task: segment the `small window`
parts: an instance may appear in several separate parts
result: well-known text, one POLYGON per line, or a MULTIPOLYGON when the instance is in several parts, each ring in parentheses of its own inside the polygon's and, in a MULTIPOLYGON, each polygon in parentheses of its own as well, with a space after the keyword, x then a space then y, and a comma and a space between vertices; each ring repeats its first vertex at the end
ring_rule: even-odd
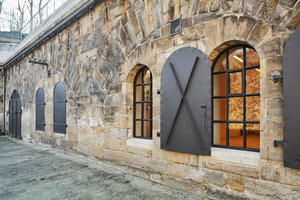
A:
POLYGON ((53 124, 54 128, 54 132, 59 133, 66 133, 66 97, 64 84, 62 82, 58 82, 55 87, 54 90, 54 97, 53 102, 54 116, 53 120, 54 122, 53 124))
POLYGON ((260 61, 257 53, 252 47, 240 46, 238 47, 230 48, 225 51, 218 57, 213 66, 212 79, 213 86, 212 97, 213 118, 212 123, 212 146, 224 147, 247 150, 259 151, 260 147, 260 61))
POLYGON ((133 132, 134 137, 138 138, 142 138, 151 139, 152 137, 152 122, 153 124, 152 114, 153 110, 152 105, 152 74, 149 68, 147 67, 143 67, 143 68, 139 70, 135 78, 134 83, 134 125, 133 123, 134 130, 134 134, 133 132))
POLYGON ((44 90, 41 88, 40 87, 37 91, 36 96, 36 130, 45 131, 45 107, 44 94, 44 90))

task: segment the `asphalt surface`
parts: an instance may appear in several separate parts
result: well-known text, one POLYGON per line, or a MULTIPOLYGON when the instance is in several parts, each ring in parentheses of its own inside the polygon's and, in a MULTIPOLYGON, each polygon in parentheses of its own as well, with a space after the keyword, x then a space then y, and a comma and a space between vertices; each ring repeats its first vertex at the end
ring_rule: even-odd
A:
POLYGON ((207 198, 199 196, 152 182, 117 170, 103 165, 98 161, 60 150, 51 148, 37 144, 30 143, 5 136, 0 136, 0 200, 15 199, 39 199, 82 199, 86 200, 91 199, 128 199, 132 200, 137 199, 196 199, 206 200, 207 198))

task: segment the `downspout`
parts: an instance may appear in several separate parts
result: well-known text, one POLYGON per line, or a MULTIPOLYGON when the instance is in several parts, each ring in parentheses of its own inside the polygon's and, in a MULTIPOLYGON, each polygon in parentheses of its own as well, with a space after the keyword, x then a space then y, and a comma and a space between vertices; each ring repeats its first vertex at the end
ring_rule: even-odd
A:
POLYGON ((2 130, 2 134, 6 135, 5 134, 5 95, 6 97, 5 92, 5 87, 6 89, 5 84, 6 81, 5 80, 5 75, 4 71, 5 73, 4 67, 2 67, 2 71, 3 85, 3 100, 2 98, 3 102, 3 119, 2 130))

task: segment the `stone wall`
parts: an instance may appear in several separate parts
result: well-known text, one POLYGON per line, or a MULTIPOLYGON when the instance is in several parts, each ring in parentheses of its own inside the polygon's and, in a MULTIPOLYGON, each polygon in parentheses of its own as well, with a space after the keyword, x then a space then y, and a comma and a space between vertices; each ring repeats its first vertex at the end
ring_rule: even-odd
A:
MULTIPOLYGON (((22 139, 48 144, 54 147, 68 149, 112 163, 116 163, 115 167, 157 182, 169 185, 195 193, 219 198, 282 199, 300 199, 300 171, 283 167, 283 150, 281 146, 274 148, 273 140, 283 140, 282 95, 282 82, 273 83, 272 76, 282 74, 282 58, 285 42, 300 23, 300 1, 292 0, 275 0, 265 1, 243 0, 166 0, 127 0, 123 1, 103 1, 87 13, 58 33, 6 71, 6 112, 8 108, 8 101, 13 90, 17 89, 22 99, 22 139), (155 135, 160 131, 160 97, 155 91, 160 88, 160 74, 165 60, 177 49, 189 46, 197 48, 204 52, 211 62, 225 49, 235 44, 248 44, 255 48, 260 57, 261 95, 260 153, 213 148, 211 156, 204 156, 160 150, 160 138, 155 135), (153 72, 153 140, 134 139, 132 135, 133 115, 133 82, 136 72, 145 65, 153 72), (53 133, 53 88, 59 80, 65 84, 67 96, 67 134, 53 133), (46 104, 45 111, 46 121, 45 131, 35 131, 35 106, 36 92, 39 87, 44 88, 46 104), (182 13, 182 35, 176 35, 169 38, 169 19, 176 19, 182 13), (48 66, 28 63, 29 57, 47 62, 48 66), (47 70, 51 70, 51 77, 47 76, 47 70)), ((8 117, 6 117, 6 127, 8 128, 8 117)))

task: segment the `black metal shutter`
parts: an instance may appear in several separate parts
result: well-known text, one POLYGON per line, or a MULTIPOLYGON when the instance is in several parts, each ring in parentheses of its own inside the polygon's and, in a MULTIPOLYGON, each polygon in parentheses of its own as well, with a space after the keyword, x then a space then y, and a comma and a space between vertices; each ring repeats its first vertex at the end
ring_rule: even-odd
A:
POLYGON ((167 150, 204 155, 210 155, 211 151, 211 73, 209 61, 204 53, 198 49, 191 47, 185 47, 174 52, 166 61, 163 67, 161 75, 161 148, 167 150))
POLYGON ((36 130, 45 131, 45 105, 44 96, 44 92, 42 88, 40 88, 37 90, 36 97, 36 130))
POLYGON ((20 139, 22 138, 21 135, 21 116, 22 112, 21 107, 21 100, 19 96, 19 94, 17 90, 15 90, 12 92, 11 99, 9 102, 9 112, 8 110, 9 118, 9 135, 16 137, 20 139))
POLYGON ((290 37, 285 47, 283 57, 283 110, 284 132, 284 166, 294 168, 300 169, 300 134, 298 125, 300 121, 300 80, 299 76, 300 72, 300 27, 298 27, 290 37))
POLYGON ((54 132, 59 133, 66 133, 66 97, 64 84, 62 82, 58 82, 55 87, 54 90, 54 113, 54 120, 53 118, 54 124, 53 122, 54 128, 54 132))

